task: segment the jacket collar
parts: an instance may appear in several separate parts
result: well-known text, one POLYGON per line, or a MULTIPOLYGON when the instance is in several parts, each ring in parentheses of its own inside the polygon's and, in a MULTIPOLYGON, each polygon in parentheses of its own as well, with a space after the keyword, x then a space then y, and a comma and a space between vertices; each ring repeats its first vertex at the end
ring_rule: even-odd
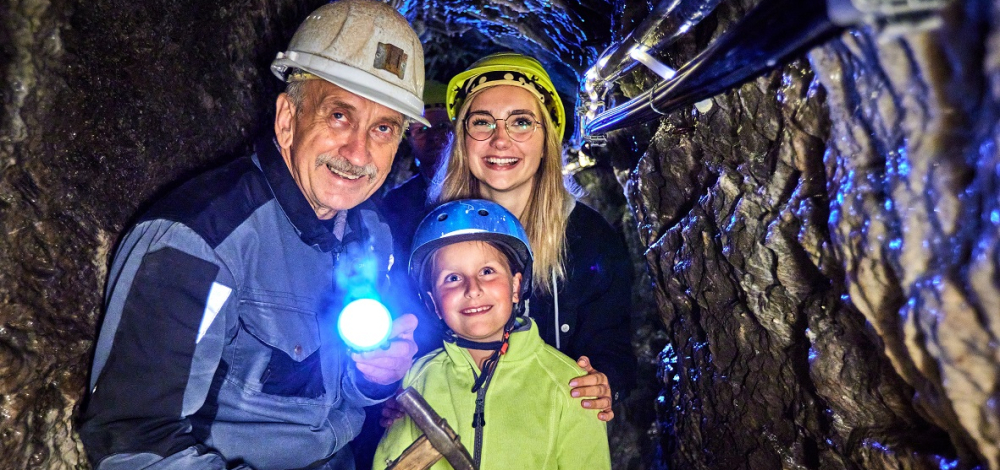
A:
MULTIPOLYGON (((342 243, 329 227, 319 219, 301 191, 279 151, 278 146, 272 133, 267 133, 255 143, 256 158, 278 204, 303 242, 326 252, 341 252, 342 243)), ((349 222, 358 215, 351 217, 350 211, 346 214, 338 213, 336 218, 348 217, 348 226, 354 226, 349 222)))
MULTIPOLYGON (((508 350, 501 358, 498 366, 507 363, 515 363, 531 359, 535 357, 544 344, 539 335, 536 323, 527 317, 521 317, 510 336, 508 350)), ((450 360, 456 365, 468 364, 478 372, 478 368, 467 349, 450 342, 444 341, 444 349, 450 360)))

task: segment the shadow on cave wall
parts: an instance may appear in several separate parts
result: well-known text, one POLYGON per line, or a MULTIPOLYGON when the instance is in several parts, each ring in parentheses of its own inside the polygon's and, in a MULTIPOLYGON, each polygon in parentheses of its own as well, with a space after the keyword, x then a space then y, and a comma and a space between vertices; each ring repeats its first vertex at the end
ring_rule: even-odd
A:
MULTIPOLYGON (((607 147, 587 149, 599 163, 575 176, 590 191, 587 199, 629 236, 637 271, 636 299, 634 342, 644 379, 611 428, 616 468, 875 469, 1000 468, 998 397, 998 250, 997 61, 994 3, 977 0, 954 3, 939 30, 887 39, 868 29, 852 31, 741 87, 714 97, 707 112, 688 107, 654 122, 614 132, 607 147)), ((30 0, 0 3, 0 72, 4 110, 0 122, 0 449, 0 467, 54 469, 86 467, 71 419, 84 390, 110 250, 123 228, 150 200, 187 176, 247 152, 251 136, 271 122, 271 103, 280 86, 266 68, 303 16, 323 1, 157 2, 30 0)), ((574 104, 577 77, 607 44, 624 36, 652 5, 646 1, 519 2, 396 0, 427 40, 432 77, 442 79, 484 53, 508 48, 539 55, 554 74, 568 109, 574 104)), ((660 55, 671 66, 683 64, 746 12, 755 1, 724 1, 713 15, 660 55)), ((656 83, 651 73, 637 69, 621 84, 619 93, 632 97, 656 83)))

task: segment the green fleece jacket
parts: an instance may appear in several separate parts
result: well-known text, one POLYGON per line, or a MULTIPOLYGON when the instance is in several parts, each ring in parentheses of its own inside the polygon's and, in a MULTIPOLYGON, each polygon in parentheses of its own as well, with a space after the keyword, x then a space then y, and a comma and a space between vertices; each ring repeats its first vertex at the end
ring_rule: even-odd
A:
MULTIPOLYGON (((605 423, 597 419, 595 411, 582 408, 579 399, 570 397, 569 381, 585 373, 574 361, 542 341, 533 321, 529 329, 520 329, 511 335, 507 353, 501 358, 485 396, 483 439, 480 470, 501 470, 610 469, 610 457, 605 423)), ((472 426, 477 394, 471 391, 478 369, 467 349, 445 342, 444 348, 433 351, 416 362, 404 379, 403 387, 413 387, 460 436, 470 455, 474 452, 475 432, 472 426)), ((376 450, 373 469, 383 469, 422 434, 413 421, 406 417, 396 421, 388 430, 376 450)), ((451 466, 442 458, 430 470, 451 470, 451 466)))

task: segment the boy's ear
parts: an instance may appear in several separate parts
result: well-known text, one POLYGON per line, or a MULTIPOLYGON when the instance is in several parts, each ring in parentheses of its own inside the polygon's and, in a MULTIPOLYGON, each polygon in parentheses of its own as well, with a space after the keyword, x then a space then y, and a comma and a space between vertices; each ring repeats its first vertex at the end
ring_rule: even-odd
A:
POLYGON ((516 273, 512 279, 512 290, 513 288, 512 302, 516 304, 519 302, 520 293, 522 276, 521 273, 516 273))
POLYGON ((425 304, 429 311, 434 312, 438 317, 438 318, 443 320, 443 317, 438 309, 432 293, 428 291, 422 296, 425 304))

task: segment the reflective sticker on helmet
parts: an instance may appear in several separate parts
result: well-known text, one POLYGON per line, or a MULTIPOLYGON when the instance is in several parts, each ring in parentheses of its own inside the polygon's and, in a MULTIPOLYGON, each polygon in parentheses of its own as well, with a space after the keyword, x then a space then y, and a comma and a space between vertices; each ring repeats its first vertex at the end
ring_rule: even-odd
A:
POLYGON ((407 55, 402 49, 391 44, 380 43, 378 45, 373 66, 377 69, 385 70, 396 75, 400 80, 404 78, 407 55))

